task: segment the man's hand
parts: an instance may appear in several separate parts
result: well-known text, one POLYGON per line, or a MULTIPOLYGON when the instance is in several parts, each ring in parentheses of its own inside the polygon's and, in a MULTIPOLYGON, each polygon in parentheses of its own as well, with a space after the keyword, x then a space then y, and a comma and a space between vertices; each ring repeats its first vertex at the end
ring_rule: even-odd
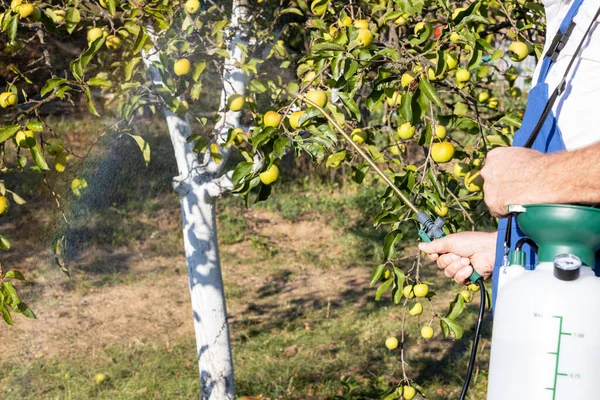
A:
POLYGON ((511 204, 530 204, 538 202, 537 199, 545 197, 536 184, 543 178, 544 162, 547 156, 537 151, 520 147, 502 147, 491 150, 488 154, 481 174, 484 180, 484 200, 493 216, 505 216, 507 212, 507 206, 511 204))
POLYGON ((460 233, 452 234, 428 243, 419 243, 419 249, 429 254, 429 258, 433 261, 436 261, 439 268, 444 270, 444 274, 448 277, 453 278, 458 283, 463 284, 468 282, 469 278, 473 272, 473 267, 485 280, 491 276, 494 265, 497 232, 462 232, 460 233))

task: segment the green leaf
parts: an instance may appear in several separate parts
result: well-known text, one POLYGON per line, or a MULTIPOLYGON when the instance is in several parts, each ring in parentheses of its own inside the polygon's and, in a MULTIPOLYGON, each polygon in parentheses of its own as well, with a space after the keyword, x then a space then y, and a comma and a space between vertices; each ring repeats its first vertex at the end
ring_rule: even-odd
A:
POLYGON ((346 150, 343 150, 332 154, 328 157, 326 162, 326 166, 332 168, 337 168, 340 164, 346 157, 346 150))
POLYGON ((11 41, 14 41, 16 37, 18 25, 19 14, 17 13, 11 18, 8 29, 8 35, 11 41))
POLYGON ((520 128, 522 123, 521 119, 513 115, 509 114, 508 114, 504 116, 497 122, 499 123, 514 127, 516 128, 520 128))
POLYGON ((13 197, 13 201, 17 204, 22 205, 26 204, 26 200, 25 200, 13 191, 7 190, 12 196, 13 197))
POLYGON ((46 83, 42 89, 41 88, 40 95, 43 97, 50 92, 55 88, 63 83, 65 83, 67 80, 63 78, 51 78, 46 81, 46 83))
POLYGON ((390 278, 380 285, 376 292, 375 298, 377 301, 380 300, 383 295, 390 287, 393 282, 393 278, 391 276, 390 278))
POLYGON ((10 242, 5 236, 1 235, 0 236, 0 250, 5 250, 3 251, 9 250, 11 245, 10 242))
POLYGON ((125 75, 125 81, 129 81, 132 77, 133 75, 134 69, 141 60, 141 57, 134 57, 127 63, 124 69, 125 75))
POLYGON ((354 116, 360 123, 361 119, 361 114, 359 110, 357 105, 354 100, 349 94, 342 92, 338 92, 338 95, 346 107, 354 116))
POLYGON ((63 259, 64 245, 66 241, 65 236, 63 236, 56 240, 53 245, 53 250, 55 261, 61 270, 65 275, 70 278, 70 273, 66 264, 61 260, 63 259))
MULTIPOLYGON (((83 68, 79 59, 75 59, 70 62, 70 69, 77 81, 81 81, 83 74, 83 68)), ((97 41, 101 40, 103 39, 97 39, 97 41)))
POLYGON ((290 143, 289 139, 283 136, 277 138, 274 143, 273 146, 273 151, 272 155, 277 158, 280 158, 284 156, 286 152, 286 148, 290 145, 290 143))
POLYGON ((140 136, 136 135, 129 134, 127 135, 134 139, 137 144, 142 152, 142 153, 146 166, 148 166, 150 161, 151 151, 150 147, 146 141, 140 136))
POLYGON ((36 317, 32 310, 25 303, 21 302, 15 307, 13 307, 14 311, 21 314, 28 318, 32 319, 36 319, 36 317))
POLYGON ((232 180, 234 187, 237 187, 241 181, 252 173, 254 163, 250 162, 239 162, 235 169, 232 176, 232 180))
POLYGON ((83 178, 75 178, 71 183, 71 189, 75 196, 80 197, 83 193, 83 192, 88 186, 87 181, 83 178))
POLYGON ((372 274, 371 276, 370 285, 371 287, 375 285, 380 279, 385 269, 385 264, 380 264, 374 269, 372 274))
POLYGON ((448 311, 445 316, 446 318, 455 319, 459 317, 465 308, 465 304, 463 296, 459 294, 457 294, 454 300, 450 303, 448 311))
POLYGON ((385 160, 383 155, 375 145, 369 145, 365 147, 367 151, 370 155, 374 162, 384 162, 385 160))
POLYGON ((30 120, 27 124, 26 126, 28 130, 30 130, 34 132, 39 132, 43 131, 43 125, 41 121, 35 120, 30 120))
POLYGON ((13 307, 19 304, 20 302, 17 292, 12 283, 8 282, 4 282, 2 285, 2 292, 4 293, 5 297, 5 302, 13 307))
POLYGON ((141 52, 143 49, 145 44, 148 37, 148 36, 145 29, 139 29, 133 48, 133 54, 137 54, 141 52))
POLYGON ((345 48, 343 46, 333 43, 325 42, 323 43, 319 43, 312 46, 311 50, 312 52, 327 51, 344 51, 345 48))
POLYGON ((206 61, 202 61, 200 62, 195 62, 193 65, 193 71, 192 78, 196 83, 206 68, 206 61))
POLYGON ((10 279, 25 280, 24 276, 20 271, 14 270, 10 270, 4 274, 4 279, 10 279))
POLYGON ((76 7, 70 7, 67 9, 66 20, 66 28, 69 34, 71 34, 75 29, 77 25, 80 21, 80 14, 76 7))
POLYGON ((395 288, 397 289, 394 294, 394 298, 393 299, 395 304, 399 304, 401 300, 403 293, 403 289, 405 281, 405 276, 404 271, 401 270, 401 269, 394 266, 393 268, 395 283, 395 288))
POLYGON ((412 121, 413 116, 412 111, 412 98, 410 94, 406 93, 401 96, 400 114, 405 122, 409 122, 412 121))
POLYGON ((297 8, 292 7, 288 7, 280 12, 280 15, 292 13, 300 16, 304 16, 304 13, 300 10, 297 8))
POLYGON ((13 322, 11 316, 9 312, 6 308, 2 308, 2 315, 4 320, 8 325, 13 326, 13 322))
POLYGON ((108 12, 113 18, 117 10, 116 9, 115 0, 107 0, 105 1, 108 12))
POLYGON ((95 116, 100 117, 96 109, 90 92, 88 87, 85 87, 84 92, 86 99, 86 104, 91 114, 95 116))
POLYGON ((30 148, 30 153, 33 160, 39 169, 43 170, 47 170, 51 169, 49 168, 42 151, 38 143, 36 143, 36 145, 30 148))
POLYGON ((439 107, 443 108, 444 104, 443 102, 431 84, 427 79, 421 79, 419 86, 419 87, 422 91, 427 97, 430 100, 439 107))
POLYGON ((17 124, 15 125, 11 125, 4 128, 0 129, 0 143, 2 143, 11 138, 19 131, 20 127, 21 126, 17 124))
POLYGON ((101 78, 97 77, 93 77, 87 81, 87 84, 90 86, 111 87, 111 82, 108 80, 101 78))
POLYGON ((455 339, 459 339, 462 338, 463 332, 463 330, 460 324, 458 324, 455 320, 447 318, 442 318, 440 319, 440 323, 443 333, 444 331, 444 337, 448 337, 447 331, 451 332, 454 336, 455 339))
POLYGON ((395 230, 388 233, 385 237, 383 250, 384 254, 384 258, 387 260, 392 259, 396 256, 396 251, 395 246, 402 237, 403 236, 400 230, 395 230))
POLYGON ((190 91, 190 96, 192 100, 198 100, 200 96, 202 89, 202 81, 199 81, 193 85, 190 91))

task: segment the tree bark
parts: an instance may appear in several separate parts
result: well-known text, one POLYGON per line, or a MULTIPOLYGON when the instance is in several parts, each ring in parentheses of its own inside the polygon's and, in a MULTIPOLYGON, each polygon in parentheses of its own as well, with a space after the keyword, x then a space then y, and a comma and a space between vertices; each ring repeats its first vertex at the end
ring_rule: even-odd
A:
MULTIPOLYGON (((200 399, 235 400, 234 373, 229 330, 218 246, 215 205, 216 198, 231 187, 230 175, 223 175, 223 169, 230 151, 223 149, 222 161, 218 164, 213 161, 208 152, 201 158, 193 151, 194 143, 186 140, 192 133, 189 120, 165 109, 165 115, 177 162, 179 175, 173 179, 174 187, 180 196, 185 254, 188 268, 189 283, 197 346, 201 388, 200 399)), ((237 44, 246 42, 247 34, 245 23, 248 15, 247 0, 233 0, 231 23, 227 29, 226 36, 231 37, 228 48, 231 58, 224 63, 223 84, 220 108, 222 112, 221 119, 215 129, 215 141, 221 145, 225 142, 228 130, 240 126, 240 113, 227 111, 227 98, 233 93, 244 94, 247 78, 241 69, 235 65, 241 63, 243 55, 237 44)), ((160 60, 155 52, 144 58, 154 85, 159 86, 163 85, 160 73, 152 66, 152 62, 160 60)))

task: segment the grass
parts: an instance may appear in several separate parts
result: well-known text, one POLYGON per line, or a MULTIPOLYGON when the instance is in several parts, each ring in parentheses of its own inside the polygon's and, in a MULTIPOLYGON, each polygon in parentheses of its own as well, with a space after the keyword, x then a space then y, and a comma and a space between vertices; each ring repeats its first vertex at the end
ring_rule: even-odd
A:
MULTIPOLYGON (((218 202, 219 234, 228 305, 234 312, 231 329, 237 388, 240 395, 263 395, 271 399, 377 399, 401 378, 399 352, 388 352, 383 344, 387 335, 396 334, 402 318, 401 308, 390 303, 389 296, 377 303, 367 281, 371 270, 380 260, 385 229, 373 229, 372 220, 379 211, 379 196, 384 189, 374 183, 358 186, 330 180, 295 179, 276 184, 273 197, 246 210, 237 198, 229 197, 218 202), (317 296, 311 289, 320 283, 331 288, 326 296, 317 296), (304 236, 292 236, 301 225, 308 229, 304 236), (328 230, 333 234, 318 236, 328 230)), ((27 275, 35 278, 31 293, 65 289, 84 300, 91 292, 109 288, 124 288, 141 282, 150 285, 174 274, 171 268, 139 271, 129 269, 131 254, 143 253, 145 258, 164 257, 168 266, 183 255, 178 199, 169 186, 175 172, 169 143, 156 132, 147 136, 154 153, 149 167, 126 154, 136 154, 135 144, 113 138, 105 143, 105 155, 99 154, 80 170, 91 183, 98 182, 81 199, 67 198, 70 227, 67 231, 58 216, 45 219, 21 234, 25 238, 42 238, 66 231, 72 258, 83 257, 85 262, 75 263, 75 279, 57 286, 43 287, 44 280, 60 279, 39 266, 27 275), (128 164, 111 164, 129 158, 128 164)), ((196 399, 199 393, 195 343, 192 333, 168 341, 144 340, 133 345, 118 343, 84 352, 67 349, 59 356, 6 361, 0 364, 0 399, 196 399), (103 385, 93 383, 98 372, 110 377, 103 385)), ((418 331, 426 319, 410 319, 406 326, 409 376, 424 387, 429 399, 457 398, 466 368, 476 309, 470 306, 464 316, 465 339, 455 342, 447 340, 420 341, 418 331)), ((470 400, 484 398, 489 350, 485 345, 478 363, 479 371, 470 390, 470 400)), ((48 196, 34 184, 39 177, 33 174, 17 181, 14 175, 7 174, 7 185, 34 198, 48 196)), ((450 283, 437 272, 423 267, 424 278, 433 282, 438 293, 452 292, 450 283)), ((400 252, 414 251, 415 232, 408 226, 400 252)), ((68 131, 70 125, 59 119, 54 129, 68 131)), ((449 293, 435 305, 440 311, 450 299, 449 293)), ((82 131, 96 128, 83 124, 82 131)), ((185 296, 182 307, 189 307, 185 296)), ((483 336, 489 338, 489 328, 483 336)))

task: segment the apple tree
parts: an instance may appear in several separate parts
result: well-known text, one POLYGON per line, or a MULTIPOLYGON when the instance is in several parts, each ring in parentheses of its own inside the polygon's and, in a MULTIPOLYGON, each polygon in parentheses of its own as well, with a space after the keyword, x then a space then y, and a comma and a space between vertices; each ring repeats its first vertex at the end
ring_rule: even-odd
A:
MULTIPOLYGON (((76 170, 81 160, 45 119, 44 109, 56 103, 74 106, 81 100, 96 119, 109 116, 117 121, 103 135, 136 141, 147 164, 152 150, 132 126, 149 113, 161 113, 166 120, 180 173, 172 182, 181 199, 184 240, 198 348, 202 398, 235 398, 233 370, 215 224, 215 199, 227 192, 242 197, 247 204, 268 198, 279 177, 279 163, 284 154, 309 154, 314 163, 333 168, 348 164, 357 185, 373 178, 364 156, 419 208, 446 218, 448 232, 494 223, 485 216, 479 171, 488 148, 510 144, 512 132, 519 126, 523 105, 520 88, 514 85, 520 71, 513 65, 531 54, 540 56, 539 38, 544 35, 542 8, 538 3, 489 0, 458 4, 447 1, 402 0, 345 2, 328 0, 200 2, 115 0, 30 2, 15 0, 4 3, 0 19, 1 73, 5 83, 0 96, 2 111, 0 134, 3 170, 36 171, 54 198, 59 213, 66 194, 57 192, 46 177, 76 170)), ((426 314, 430 321, 423 325, 422 336, 429 340, 438 330, 445 336, 462 337, 462 329, 457 319, 473 293, 463 288, 445 313, 429 307, 435 292, 419 278, 420 254, 410 266, 399 260, 397 249, 407 224, 416 224, 415 215, 388 188, 379 200, 382 207, 373 224, 388 231, 383 244, 382 262, 373 272, 371 284, 377 286, 376 299, 388 294, 410 316, 426 314)), ((19 271, 6 265, 0 272, 0 309, 7 324, 13 324, 11 312, 34 318, 34 313, 19 297, 13 282, 25 278, 19 271)), ((392 384, 388 398, 411 398, 421 391, 406 369, 401 345, 403 377, 392 384)), ((24 199, 4 184, 0 185, 0 213, 10 212, 11 203, 27 206, 24 199)), ((94 183, 77 176, 68 183, 73 195, 78 196, 94 183)), ((58 265, 68 274, 63 258, 64 238, 59 238, 54 246, 58 265)), ((391 337, 385 344, 394 349, 404 338, 403 327, 401 338, 391 337)), ((10 239, 0 235, 0 250, 10 249, 10 239)))

